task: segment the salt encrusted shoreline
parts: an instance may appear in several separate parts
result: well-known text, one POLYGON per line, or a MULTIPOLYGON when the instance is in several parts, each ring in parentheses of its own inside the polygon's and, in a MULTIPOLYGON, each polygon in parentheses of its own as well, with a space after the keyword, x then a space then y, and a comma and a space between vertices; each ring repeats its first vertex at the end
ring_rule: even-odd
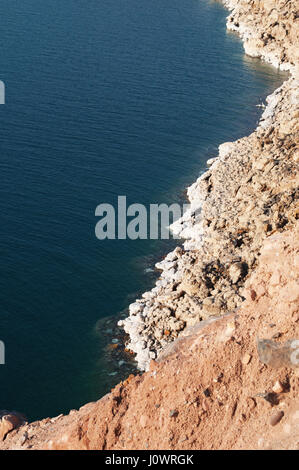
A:
POLYGON ((263 240, 275 231, 282 231, 290 227, 298 216, 296 206, 298 184, 296 180, 298 160, 298 75, 295 69, 298 56, 298 23, 299 13, 294 6, 294 2, 278 0, 223 0, 224 4, 231 12, 227 19, 227 28, 239 32, 244 44, 245 53, 254 57, 259 57, 277 67, 290 72, 290 78, 267 99, 267 104, 258 127, 253 134, 233 142, 222 143, 219 147, 219 155, 209 163, 210 167, 187 191, 192 208, 171 228, 185 240, 183 248, 178 247, 156 266, 162 273, 153 290, 145 293, 129 307, 129 317, 119 323, 131 337, 128 346, 135 354, 139 368, 147 370, 151 359, 156 359, 169 342, 185 332, 198 321, 237 309, 243 301, 242 290, 245 280, 256 265, 263 240))

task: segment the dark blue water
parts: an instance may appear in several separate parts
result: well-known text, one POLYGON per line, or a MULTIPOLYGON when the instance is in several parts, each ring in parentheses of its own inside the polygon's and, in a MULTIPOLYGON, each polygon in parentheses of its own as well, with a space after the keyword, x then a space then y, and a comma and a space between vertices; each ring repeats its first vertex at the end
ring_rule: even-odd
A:
POLYGON ((6 83, 6 105, 0 107, 0 163, 1 179, 0 194, 1 231, 0 242, 0 338, 6 344, 6 366, 0 366, 0 408, 21 410, 31 419, 58 414, 100 397, 108 389, 101 379, 106 372, 95 326, 98 319, 115 315, 127 306, 136 293, 150 287, 153 281, 143 270, 170 246, 164 241, 98 241, 94 234, 96 206, 103 202, 115 204, 118 195, 127 195, 128 203, 177 202, 184 187, 195 179, 221 142, 238 138, 254 128, 261 110, 254 106, 281 83, 283 77, 270 67, 244 57, 240 40, 225 30, 225 11, 218 3, 202 0, 2 0, 0 4, 0 79, 6 83))

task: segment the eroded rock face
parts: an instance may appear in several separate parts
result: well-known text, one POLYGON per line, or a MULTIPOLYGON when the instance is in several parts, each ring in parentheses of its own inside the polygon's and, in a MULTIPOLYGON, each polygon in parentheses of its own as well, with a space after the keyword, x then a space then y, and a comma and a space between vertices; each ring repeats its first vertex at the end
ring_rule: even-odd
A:
POLYGON ((224 5, 232 11, 227 20, 227 25, 228 29, 238 32, 244 42, 244 49, 247 54, 254 57, 260 57, 264 60, 283 70, 287 70, 299 63, 299 52, 298 48, 299 38, 299 6, 297 1, 273 0, 223 0, 224 5))
POLYGON ((191 206, 190 210, 172 226, 173 231, 185 239, 184 249, 178 248, 156 266, 161 271, 161 276, 153 290, 146 293, 129 308, 130 316, 120 324, 130 336, 129 348, 134 352, 140 369, 147 369, 151 359, 157 358, 163 349, 189 326, 212 315, 218 315, 239 308, 244 299, 240 292, 248 276, 256 266, 262 244, 269 235, 283 231, 290 227, 298 217, 298 191, 299 75, 295 67, 298 63, 299 25, 298 2, 279 0, 223 0, 224 5, 231 10, 227 23, 228 28, 237 31, 243 39, 245 50, 250 55, 260 57, 278 67, 291 71, 292 75, 280 88, 267 98, 267 103, 258 128, 254 133, 235 142, 222 143, 219 147, 219 155, 208 162, 209 169, 187 190, 191 206))
POLYGON ((228 28, 237 31, 243 39, 246 53, 263 59, 282 69, 291 71, 292 77, 267 98, 267 105, 257 130, 251 135, 235 142, 228 142, 219 146, 219 155, 208 162, 209 169, 187 191, 192 208, 172 226, 174 232, 187 240, 184 244, 184 251, 178 248, 157 266, 162 272, 155 288, 145 294, 130 307, 130 317, 120 323, 130 337, 129 348, 134 352, 140 369, 147 369, 151 359, 157 358, 162 350, 187 327, 205 318, 238 308, 243 300, 240 291, 248 275, 256 265, 263 240, 274 232, 280 232, 291 226, 298 217, 298 186, 299 76, 296 66, 299 62, 299 19, 298 2, 279 0, 224 0, 225 6, 231 10, 227 23, 228 28))
POLYGON ((239 308, 244 299, 240 292, 248 276, 256 265, 263 241, 273 233, 279 233, 292 226, 298 217, 298 162, 299 158, 298 139, 299 128, 298 111, 299 107, 298 90, 298 81, 294 75, 269 97, 258 128, 254 133, 235 142, 220 145, 220 155, 208 170, 189 188, 188 193, 191 203, 191 211, 172 226, 175 232, 189 238, 184 244, 184 249, 178 248, 156 266, 163 271, 153 291, 146 293, 130 307, 130 317, 121 323, 130 336, 129 348, 134 351, 140 368, 147 370, 150 360, 158 357, 163 348, 187 327, 211 315, 217 315, 239 308))
POLYGON ((7 436, 10 432, 25 424, 26 420, 24 416, 22 414, 15 412, 10 412, 6 410, 0 410, 0 441, 3 441, 7 436))

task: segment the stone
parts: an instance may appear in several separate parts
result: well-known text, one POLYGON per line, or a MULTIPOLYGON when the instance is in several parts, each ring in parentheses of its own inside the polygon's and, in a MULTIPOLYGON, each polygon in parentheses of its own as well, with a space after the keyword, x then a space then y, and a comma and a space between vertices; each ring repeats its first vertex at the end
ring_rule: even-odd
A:
POLYGON ((241 263, 235 263, 231 265, 229 269, 229 275, 233 284, 236 284, 239 280, 242 274, 242 267, 241 263))
POLYGON ((270 422, 271 426, 275 426, 280 422, 284 415, 284 412, 282 411, 278 411, 272 415, 270 419, 270 422))
POLYGON ((256 300, 257 294, 255 290, 253 289, 251 289, 250 292, 250 296, 251 300, 254 300, 252 301, 256 300))
POLYGON ((203 392, 206 397, 210 397, 211 395, 210 389, 208 388, 206 388, 203 392))
POLYGON ((20 445, 23 446, 28 439, 29 436, 27 431, 25 431, 22 435, 20 439, 20 445))
POLYGON ((146 415, 141 415, 140 420, 140 426, 144 428, 145 427, 146 427, 148 419, 146 415))
POLYGON ((21 415, 10 413, 12 414, 7 414, 3 415, 0 421, 0 440, 4 440, 9 432, 10 432, 25 423, 25 421, 21 415))
POLYGON ((226 142, 220 145, 219 145, 218 149, 219 153, 219 157, 222 159, 228 155, 233 149, 235 145, 233 142, 226 142))
POLYGON ((296 356, 296 352, 298 348, 298 344, 297 340, 289 340, 284 343, 277 343, 271 340, 263 339, 257 339, 257 348, 260 361, 265 364, 273 368, 289 367, 295 369, 299 367, 299 362, 296 356))
POLYGON ((284 389, 284 388, 282 384, 279 380, 277 380, 272 388, 273 392, 278 393, 282 393, 284 389))
POLYGON ((244 365, 248 365, 250 363, 252 356, 250 354, 246 353, 243 357, 242 360, 242 364, 244 365))

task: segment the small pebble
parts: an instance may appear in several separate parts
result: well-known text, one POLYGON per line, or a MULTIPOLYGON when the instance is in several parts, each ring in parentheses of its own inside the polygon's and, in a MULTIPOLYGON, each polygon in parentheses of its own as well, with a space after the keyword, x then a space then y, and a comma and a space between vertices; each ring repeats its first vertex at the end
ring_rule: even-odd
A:
POLYGON ((202 402, 202 407, 204 411, 208 411, 209 410, 209 406, 207 400, 204 399, 202 402))
POLYGON ((277 412, 271 416, 270 421, 271 426, 274 426, 278 424, 284 415, 284 413, 283 411, 279 411, 277 412))
POLYGON ((272 392, 278 393, 282 393, 284 388, 283 387, 283 386, 279 380, 277 380, 274 385, 272 389, 274 391, 272 392))
POLYGON ((248 365, 251 360, 252 356, 251 355, 247 353, 247 354, 244 355, 242 359, 242 364, 244 365, 248 365))
POLYGON ((28 433, 29 432, 25 431, 22 436, 20 440, 20 444, 22 447, 28 438, 28 433))
POLYGON ((223 377, 223 373, 220 373, 214 380, 213 378, 213 382, 216 383, 220 382, 223 377))
POLYGON ((256 290, 251 289, 250 294, 251 300, 255 301, 254 300, 256 299, 257 295, 255 291, 256 290))

